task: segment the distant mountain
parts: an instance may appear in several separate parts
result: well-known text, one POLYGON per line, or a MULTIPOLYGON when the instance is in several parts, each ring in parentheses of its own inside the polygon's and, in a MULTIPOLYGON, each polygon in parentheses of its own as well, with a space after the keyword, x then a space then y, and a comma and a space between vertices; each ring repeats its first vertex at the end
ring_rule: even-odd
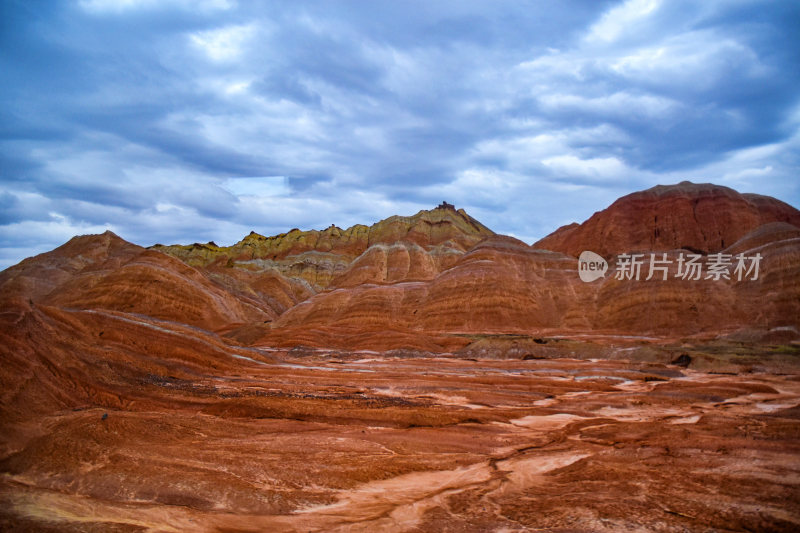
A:
POLYGON ((465 212, 447 204, 406 217, 393 216, 371 226, 305 231, 295 230, 269 238, 253 233, 229 248, 208 244, 160 246, 147 250, 111 234, 77 237, 58 249, 27 260, 0 273, 0 299, 10 344, 26 342, 14 324, 56 313, 101 312, 140 321, 143 317, 176 327, 188 326, 226 336, 228 344, 288 347, 313 346, 345 349, 451 351, 462 349, 478 336, 511 334, 534 335, 722 335, 753 330, 752 339, 778 330, 791 337, 800 329, 800 213, 789 205, 768 197, 741 194, 724 187, 686 183, 658 187, 626 196, 581 224, 562 228, 533 246, 493 232, 465 212), (759 279, 682 279, 676 275, 679 254, 718 252, 761 256, 759 279), (633 251, 666 253, 670 264, 667 279, 637 280, 617 279, 614 254, 633 251), (588 284, 579 280, 576 256, 585 248, 599 253, 611 261, 606 276, 588 284))
MULTIPOLYGON (((249 271, 273 270, 287 277, 305 280, 313 291, 325 289, 343 275, 349 279, 343 283, 372 280, 428 279, 452 263, 454 257, 460 255, 493 232, 461 209, 457 210, 451 204, 443 203, 437 209, 423 210, 412 216, 393 216, 369 226, 356 225, 344 230, 332 225, 326 229, 304 231, 293 229, 287 233, 266 237, 253 232, 237 243, 228 247, 220 247, 213 243, 169 246, 155 245, 153 249, 175 256, 192 266, 205 267, 228 267, 249 271), (374 245, 388 245, 372 249, 372 254, 381 255, 386 265, 383 272, 356 273, 346 274, 352 262, 374 245)), ((357 270, 364 262, 354 265, 357 270)))
MULTIPOLYGON (((562 229, 531 247, 510 237, 490 236, 474 246, 450 267, 430 279, 412 284, 370 279, 368 284, 342 284, 347 290, 324 291, 283 314, 271 327, 246 331, 249 342, 287 346, 303 344, 349 348, 368 347, 376 350, 402 347, 439 351, 459 348, 453 335, 560 332, 564 334, 675 335, 724 334, 743 329, 787 331, 794 336, 800 323, 800 232, 798 211, 777 199, 753 195, 742 195, 728 188, 684 183, 672 186, 662 186, 624 197, 583 224, 562 229), (668 280, 647 280, 646 266, 640 280, 615 279, 613 262, 606 277, 589 284, 579 281, 575 257, 584 249, 594 250, 609 258, 619 252, 671 250, 668 280), (761 254, 759 279, 679 279, 676 272, 679 253, 676 247, 699 253, 716 252, 761 254), (541 250, 550 242, 555 251, 541 250)), ((371 254, 365 253, 358 261, 369 264, 371 254)))
POLYGON ((719 252, 759 227, 770 222, 784 222, 800 227, 800 211, 785 203, 773 198, 754 194, 742 194, 727 187, 710 184, 696 184, 685 181, 676 185, 666 186, 661 185, 620 198, 607 208, 598 212, 581 224, 574 223, 563 227, 532 245, 537 248, 561 252, 576 257, 584 250, 590 250, 605 256, 634 251, 658 251, 682 248, 707 253, 719 252))

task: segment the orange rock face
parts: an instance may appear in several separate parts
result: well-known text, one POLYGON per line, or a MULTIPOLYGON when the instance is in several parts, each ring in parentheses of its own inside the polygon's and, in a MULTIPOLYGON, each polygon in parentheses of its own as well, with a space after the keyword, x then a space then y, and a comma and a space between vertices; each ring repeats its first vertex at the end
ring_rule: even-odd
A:
POLYGON ((254 233, 230 248, 206 245, 141 248, 110 234, 80 237, 0 273, 0 531, 626 531, 797 531, 800 527, 800 223, 797 210, 778 201, 711 186, 682 184, 630 195, 580 225, 567 226, 532 247, 514 238, 496 235, 463 212, 447 206, 366 226, 263 237, 254 233), (710 257, 707 252, 760 258, 758 279, 749 279, 706 279, 710 257), (666 279, 618 279, 619 253, 637 251, 669 261, 666 279), (606 276, 586 284, 579 279, 577 254, 587 248, 611 260, 606 276), (705 274, 698 281, 678 277, 679 257, 700 251, 705 274))
MULTIPOLYGON (((308 331, 328 331, 334 327, 342 332, 340 347, 357 348, 363 335, 373 332, 393 331, 419 337, 477 333, 519 333, 551 328, 588 327, 590 319, 574 308, 582 304, 591 307, 590 294, 577 278, 574 261, 561 255, 534 250, 516 239, 496 236, 488 238, 460 257, 454 265, 429 281, 371 284, 333 289, 317 295, 286 312, 276 321, 266 337, 257 343, 297 343, 296 332, 306 331, 305 342, 311 342, 308 331)), ((401 337, 383 337, 383 344, 370 343, 371 349, 413 348, 401 337), (401 344, 392 344, 399 339, 401 344)), ((313 345, 330 345, 331 339, 313 345)))
MULTIPOLYGON (((77 237, 56 250, 25 261, 2 272, 0 278, 4 301, 11 300, 24 305, 41 304, 67 308, 112 310, 145 315, 200 327, 212 331, 259 320, 269 319, 278 315, 275 310, 254 298, 251 302, 239 298, 198 271, 167 255, 139 247, 126 242, 110 232, 97 236, 77 237)), ((275 296, 291 291, 287 285, 270 290, 275 296)))
MULTIPOLYGON (((761 254, 759 279, 706 279, 706 271, 698 281, 676 277, 680 251, 667 252, 666 259, 672 263, 665 281, 660 274, 647 281, 648 271, 645 265, 639 280, 617 279, 614 273, 618 263, 612 263, 605 278, 585 284, 578 277, 576 260, 561 254, 534 249, 507 237, 490 237, 465 254, 451 267, 428 282, 372 284, 323 292, 284 313, 256 343, 284 345, 303 344, 357 348, 369 332, 395 331, 420 337, 465 334, 587 334, 606 333, 624 335, 718 335, 751 328, 764 334, 779 329, 800 338, 800 229, 785 223, 771 223, 747 234, 724 252, 733 256, 740 253, 748 257, 761 254)), ((402 336, 370 340, 370 349, 413 348, 402 336)))
POLYGON ((620 198, 606 209, 595 214, 582 224, 573 224, 563 227, 533 245, 534 247, 561 252, 576 257, 584 250, 591 250, 605 257, 627 252, 684 249, 708 253, 718 252, 732 245, 747 234, 765 224, 773 222, 784 222, 800 227, 800 211, 776 199, 752 194, 742 194, 723 186, 683 182, 673 186, 658 186, 620 198))

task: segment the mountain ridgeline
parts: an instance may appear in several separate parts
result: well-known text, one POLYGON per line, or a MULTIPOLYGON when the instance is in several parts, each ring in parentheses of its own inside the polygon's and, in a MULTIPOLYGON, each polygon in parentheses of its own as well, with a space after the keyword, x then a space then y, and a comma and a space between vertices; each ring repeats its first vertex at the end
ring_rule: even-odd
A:
POLYGON ((452 264, 452 259, 465 252, 493 232, 462 210, 457 210, 449 204, 444 203, 435 209, 421 211, 410 217, 393 216, 369 226, 356 225, 344 230, 332 225, 326 229, 305 231, 293 229, 287 233, 268 237, 252 232, 238 243, 228 247, 219 247, 215 243, 165 246, 157 245, 152 248, 177 257, 189 265, 203 268, 225 266, 253 271, 270 270, 307 282, 312 290, 319 291, 339 282, 354 261, 371 248, 382 251, 386 271, 382 273, 372 272, 369 279, 373 281, 398 281, 412 279, 427 279, 452 264))
POLYGON ((253 232, 232 246, 222 247, 213 243, 142 248, 110 234, 77 237, 53 251, 29 259, 0 273, 4 319, 13 323, 45 314, 80 312, 111 313, 116 317, 141 317, 221 335, 226 342, 241 346, 284 347, 311 346, 349 350, 417 350, 440 353, 462 350, 482 337, 509 335, 737 336, 748 339, 795 338, 800 327, 800 211, 773 198, 743 194, 718 185, 685 183, 657 187, 621 198, 583 223, 562 227, 533 246, 492 231, 465 212, 447 204, 406 217, 393 216, 370 226, 305 231, 295 230, 268 238, 253 232), (760 254, 758 279, 685 279, 677 275, 675 264, 681 253, 760 254), (664 253, 672 265, 666 279, 617 279, 613 255, 632 251, 664 253), (586 284, 577 275, 577 257, 582 250, 593 250, 613 262, 608 275, 586 284))

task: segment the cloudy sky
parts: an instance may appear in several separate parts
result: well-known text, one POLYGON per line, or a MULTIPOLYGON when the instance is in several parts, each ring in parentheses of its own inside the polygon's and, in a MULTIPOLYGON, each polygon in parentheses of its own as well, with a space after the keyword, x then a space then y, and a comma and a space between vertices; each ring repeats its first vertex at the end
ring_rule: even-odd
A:
POLYGON ((0 5, 0 269, 61 244, 74 235, 110 230, 137 244, 206 242, 231 244, 253 230, 263 234, 373 222, 394 214, 409 215, 447 199, 494 229, 532 243, 565 223, 583 220, 621 195, 652 186, 688 180, 723 184, 744 192, 759 192, 800 207, 800 3, 794 0, 469 1, 401 1, 89 0, 63 1, 1 0, 0 5))

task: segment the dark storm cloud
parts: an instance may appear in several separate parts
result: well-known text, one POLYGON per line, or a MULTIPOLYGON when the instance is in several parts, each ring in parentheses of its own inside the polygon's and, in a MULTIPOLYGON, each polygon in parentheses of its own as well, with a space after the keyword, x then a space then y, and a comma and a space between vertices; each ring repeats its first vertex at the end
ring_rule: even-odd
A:
POLYGON ((233 242, 253 229, 264 233, 374 221, 394 213, 407 214, 447 198, 492 227, 531 241, 570 221, 581 220, 631 190, 683 180, 711 181, 800 203, 798 180, 800 53, 800 6, 795 2, 582 1, 562 2, 237 2, 233 0, 83 0, 54 2, 0 2, 0 205, 0 267, 56 245, 74 234, 112 229, 137 243, 206 241, 233 242), (273 186, 281 176, 286 187, 273 186))

